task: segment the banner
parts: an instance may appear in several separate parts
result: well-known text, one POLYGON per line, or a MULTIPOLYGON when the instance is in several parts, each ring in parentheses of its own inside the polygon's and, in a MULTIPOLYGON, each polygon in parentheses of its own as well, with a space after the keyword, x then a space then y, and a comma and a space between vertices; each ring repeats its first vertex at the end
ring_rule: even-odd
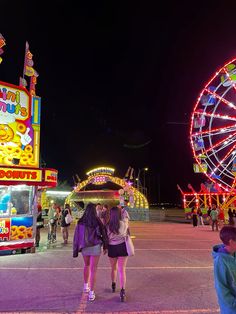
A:
MULTIPOLYGON (((3 54, 4 50, 1 48, 6 45, 5 40, 1 33, 0 34, 0 56, 3 54)), ((0 65, 1 64, 3 59, 0 57, 0 65)))
POLYGON ((27 82, 25 81, 24 76, 26 76, 30 77, 30 86, 29 91, 32 96, 35 96, 36 94, 35 90, 35 86, 37 82, 37 78, 39 75, 35 69, 33 67, 34 64, 33 59, 33 55, 30 51, 28 42, 26 42, 25 53, 24 65, 23 78, 20 78, 20 82, 21 86, 27 86, 27 82))

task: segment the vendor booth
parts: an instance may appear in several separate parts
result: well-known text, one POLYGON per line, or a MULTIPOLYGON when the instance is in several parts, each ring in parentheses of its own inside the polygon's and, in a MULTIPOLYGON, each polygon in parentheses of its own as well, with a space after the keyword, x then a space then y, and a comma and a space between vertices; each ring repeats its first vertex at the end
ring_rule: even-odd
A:
POLYGON ((57 170, 41 168, 39 166, 40 138, 40 113, 41 101, 40 97, 30 94, 26 88, 22 86, 18 86, 2 82, 0 82, 0 251, 9 251, 13 253, 19 252, 34 252, 37 211, 38 190, 42 187, 55 187, 57 183, 57 170))

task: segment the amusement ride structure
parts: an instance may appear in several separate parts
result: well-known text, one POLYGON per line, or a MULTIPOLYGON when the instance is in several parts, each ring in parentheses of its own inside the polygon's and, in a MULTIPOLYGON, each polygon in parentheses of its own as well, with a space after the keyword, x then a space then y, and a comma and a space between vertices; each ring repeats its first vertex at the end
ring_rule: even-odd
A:
POLYGON ((195 205, 204 209, 208 208, 213 202, 225 210, 229 207, 235 207, 236 195, 236 183, 235 179, 236 169, 236 87, 236 58, 227 63, 217 71, 207 83, 201 92, 194 107, 191 118, 190 133, 190 142, 195 162, 194 169, 194 173, 204 173, 207 179, 207 182, 201 184, 200 192, 196 192, 190 183, 188 187, 192 192, 183 192, 181 188, 177 186, 183 197, 183 204, 185 209, 189 209, 195 205))
POLYGON ((114 176, 114 169, 109 167, 99 167, 86 172, 87 178, 83 181, 78 183, 74 190, 67 196, 66 202, 70 203, 72 206, 78 204, 80 200, 87 204, 90 201, 97 203, 98 202, 104 202, 114 206, 115 205, 124 203, 124 200, 128 200, 130 208, 143 209, 148 209, 149 206, 146 198, 139 190, 132 186, 131 182, 121 178, 114 176), (111 184, 113 188, 111 190, 111 184))

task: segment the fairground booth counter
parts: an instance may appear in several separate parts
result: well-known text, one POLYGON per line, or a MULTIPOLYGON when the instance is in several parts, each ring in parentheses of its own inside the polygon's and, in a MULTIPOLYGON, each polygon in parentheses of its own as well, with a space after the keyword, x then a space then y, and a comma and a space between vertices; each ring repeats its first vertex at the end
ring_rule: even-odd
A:
POLYGON ((0 255, 2 251, 23 252, 27 250, 29 252, 34 252, 35 242, 36 222, 38 198, 38 191, 41 186, 54 187, 57 180, 57 171, 53 169, 28 168, 18 167, 1 167, 0 168, 0 255))
MULTIPOLYGON (((37 214, 38 192, 42 187, 55 187, 57 184, 57 170, 53 169, 39 168, 40 142, 40 121, 41 101, 40 97, 36 96, 34 87, 36 80, 33 75, 33 67, 30 73, 31 83, 29 91, 23 86, 17 86, 0 81, 0 255, 5 251, 16 252, 34 252, 37 214)), ((25 65, 28 57, 33 57, 26 49, 25 65)))

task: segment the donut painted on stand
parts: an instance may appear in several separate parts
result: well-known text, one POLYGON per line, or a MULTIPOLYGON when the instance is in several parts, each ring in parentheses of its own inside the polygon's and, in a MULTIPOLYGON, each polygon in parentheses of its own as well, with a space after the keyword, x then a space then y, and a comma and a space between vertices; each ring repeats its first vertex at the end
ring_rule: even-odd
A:
POLYGON ((9 142, 13 139, 14 135, 14 130, 13 132, 12 128, 5 124, 0 124, 0 142, 9 142))

